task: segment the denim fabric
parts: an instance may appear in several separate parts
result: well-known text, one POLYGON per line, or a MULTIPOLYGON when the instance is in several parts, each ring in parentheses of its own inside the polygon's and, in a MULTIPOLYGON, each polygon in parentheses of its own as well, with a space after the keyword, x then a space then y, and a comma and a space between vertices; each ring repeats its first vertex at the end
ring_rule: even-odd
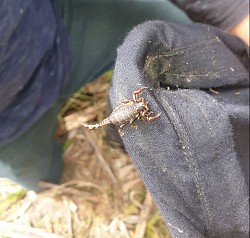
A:
POLYGON ((68 66, 68 54, 66 36, 49 0, 37 1, 27 0, 11 1, 1 1, 0 14, 1 23, 0 28, 0 99, 0 145, 15 139, 30 128, 55 102, 61 90, 65 83, 68 66))
POLYGON ((143 94, 151 109, 155 113, 163 113, 153 123, 135 122, 139 126, 137 130, 127 125, 124 129, 123 142, 160 210, 173 237, 216 237, 220 238, 235 237, 248 237, 248 193, 246 184, 248 180, 248 170, 245 166, 248 162, 249 122, 249 84, 248 55, 247 46, 239 39, 210 26, 199 24, 184 25, 167 23, 160 21, 150 21, 136 27, 129 33, 118 51, 110 93, 110 99, 113 109, 117 104, 120 97, 131 99, 133 91, 143 86, 150 87, 143 94))
MULTIPOLYGON (((0 37, 6 36, 6 40, 13 33, 10 41, 0 56, 0 80, 1 86, 0 91, 1 98, 6 100, 1 100, 0 105, 9 98, 8 91, 3 90, 2 80, 6 81, 9 86, 21 97, 26 98, 28 103, 20 105, 17 115, 0 112, 1 129, 0 138, 5 144, 0 146, 0 177, 7 177, 12 179, 28 189, 38 190, 37 181, 42 180, 53 182, 58 182, 61 172, 62 162, 61 157, 62 149, 55 138, 56 121, 60 106, 67 98, 71 94, 88 82, 93 80, 113 64, 115 60, 116 49, 129 30, 136 24, 149 19, 161 19, 183 23, 190 22, 186 15, 169 2, 162 0, 153 1, 115 0, 102 1, 98 0, 54 0, 55 7, 64 22, 67 34, 70 51, 70 69, 68 82, 58 97, 58 91, 64 78, 65 66, 62 61, 68 57, 67 48, 62 52, 57 47, 57 32, 60 28, 60 24, 56 24, 56 16, 49 0, 35 1, 12 1, 5 0, 1 6, 0 13, 1 22, 11 22, 10 26, 1 32, 0 37), (3 59, 6 59, 6 70, 13 75, 9 77, 2 73, 3 59), (32 72, 37 72, 35 66, 42 69, 43 74, 36 74, 40 77, 34 78, 32 72), (7 143, 4 131, 8 132, 15 140, 7 143), (9 56, 20 60, 10 68, 9 56), (5 5, 9 7, 9 11, 14 11, 15 14, 4 14, 5 5), (20 51, 12 51, 17 45, 23 54, 16 54, 20 51), (19 85, 27 84, 24 89, 19 92, 19 85), (11 130, 18 129, 14 138, 11 130), (36 90, 31 90, 33 83, 37 86, 36 90), (33 125, 39 114, 40 119, 33 125), (52 70, 59 74, 50 74, 52 70), (48 57, 48 64, 43 61, 48 57), (53 107, 48 108, 53 100, 53 107), (24 132, 27 127, 31 129, 24 132), (19 29, 19 34, 14 33, 19 29), (62 57, 56 61, 58 56, 62 57), (45 36, 41 38, 43 32, 45 36), (4 117, 5 122, 1 121, 4 117)), ((21 102, 15 100, 9 107, 14 110, 21 102)), ((63 37, 59 43, 63 43, 63 37)), ((5 26, 3 23, 0 29, 5 26)))

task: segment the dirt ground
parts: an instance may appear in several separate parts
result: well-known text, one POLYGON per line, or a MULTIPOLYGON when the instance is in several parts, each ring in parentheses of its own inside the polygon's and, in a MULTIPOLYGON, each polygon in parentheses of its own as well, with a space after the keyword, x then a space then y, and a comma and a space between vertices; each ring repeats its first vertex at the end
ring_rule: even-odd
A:
POLYGON ((91 131, 81 126, 81 123, 87 123, 101 121, 105 116, 108 88, 112 72, 108 72, 73 95, 64 106, 58 116, 58 126, 57 135, 61 140, 66 138, 63 157, 64 165, 63 177, 59 185, 46 183, 41 181, 40 186, 46 189, 42 192, 25 191, 17 185, 3 178, 0 179, 0 237, 11 237, 15 238, 24 237, 34 237, 97 238, 166 238, 170 237, 165 225, 149 193, 145 188, 133 164, 128 155, 121 146, 108 143, 106 139, 106 132, 104 127, 98 130, 91 131))

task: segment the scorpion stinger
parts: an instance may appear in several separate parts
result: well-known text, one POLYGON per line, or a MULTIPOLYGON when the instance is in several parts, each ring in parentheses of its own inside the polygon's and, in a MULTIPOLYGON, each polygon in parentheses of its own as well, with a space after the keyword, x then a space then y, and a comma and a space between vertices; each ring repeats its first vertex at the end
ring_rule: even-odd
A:
POLYGON ((123 129, 123 127, 129 124, 134 128, 135 128, 139 127, 133 123, 137 120, 140 120, 148 122, 152 122, 161 116, 161 112, 154 116, 150 115, 154 114, 150 109, 148 105, 148 103, 144 98, 139 96, 143 93, 144 89, 148 89, 148 87, 142 87, 134 91, 132 95, 133 100, 123 100, 119 101, 119 104, 113 111, 109 116, 99 123, 93 125, 83 124, 82 125, 89 129, 97 129, 105 125, 110 124, 115 124, 119 125, 119 129, 118 131, 121 136, 124 134, 123 129))

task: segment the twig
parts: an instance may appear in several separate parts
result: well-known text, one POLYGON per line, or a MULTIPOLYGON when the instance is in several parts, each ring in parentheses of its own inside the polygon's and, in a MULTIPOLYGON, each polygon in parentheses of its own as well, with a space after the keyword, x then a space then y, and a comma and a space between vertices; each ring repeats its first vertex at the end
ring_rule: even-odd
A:
POLYGON ((116 178, 113 173, 111 169, 103 156, 99 148, 100 148, 98 140, 95 136, 93 132, 85 130, 85 134, 88 139, 90 143, 93 147, 95 151, 97 158, 99 161, 103 168, 107 173, 111 179, 113 183, 116 183, 116 178))
POLYGON ((143 204, 143 208, 140 213, 142 220, 138 222, 137 226, 136 224, 135 234, 134 238, 143 238, 144 236, 145 231, 147 224, 147 219, 150 213, 151 209, 153 205, 153 202, 151 196, 149 192, 147 192, 143 204))
POLYGON ((211 93, 219 94, 219 92, 211 88, 209 88, 209 91, 213 92, 211 93))
POLYGON ((72 222, 72 217, 70 208, 69 201, 64 195, 62 198, 63 199, 64 207, 69 209, 66 210, 65 208, 66 211, 64 211, 64 215, 66 219, 66 224, 65 224, 67 232, 68 237, 73 237, 72 222))
POLYGON ((77 188, 90 187, 95 189, 99 191, 103 194, 105 194, 105 192, 103 188, 91 182, 87 182, 80 180, 71 180, 69 181, 59 185, 50 183, 43 181, 41 181, 38 183, 40 187, 44 188, 48 188, 50 190, 46 190, 40 193, 40 195, 42 194, 46 196, 46 195, 50 194, 50 196, 55 196, 61 194, 63 194, 65 191, 66 190, 73 187, 73 188, 77 188))
POLYGON ((63 238, 63 237, 58 235, 46 232, 44 230, 27 226, 22 225, 14 223, 0 221, 0 229, 1 233, 0 235, 4 237, 15 238, 63 238))

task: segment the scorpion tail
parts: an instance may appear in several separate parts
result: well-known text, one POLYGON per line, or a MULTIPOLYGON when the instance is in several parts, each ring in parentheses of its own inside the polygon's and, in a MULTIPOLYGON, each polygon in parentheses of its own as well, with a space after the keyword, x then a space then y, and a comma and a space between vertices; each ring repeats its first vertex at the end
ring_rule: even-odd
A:
POLYGON ((95 129, 99 129, 97 128, 102 127, 98 124, 91 125, 82 123, 83 126, 91 130, 95 129))
POLYGON ((101 127, 105 125, 110 124, 110 121, 108 119, 104 119, 104 120, 97 124, 95 124, 91 125, 82 123, 83 126, 91 130, 100 128, 101 127))

